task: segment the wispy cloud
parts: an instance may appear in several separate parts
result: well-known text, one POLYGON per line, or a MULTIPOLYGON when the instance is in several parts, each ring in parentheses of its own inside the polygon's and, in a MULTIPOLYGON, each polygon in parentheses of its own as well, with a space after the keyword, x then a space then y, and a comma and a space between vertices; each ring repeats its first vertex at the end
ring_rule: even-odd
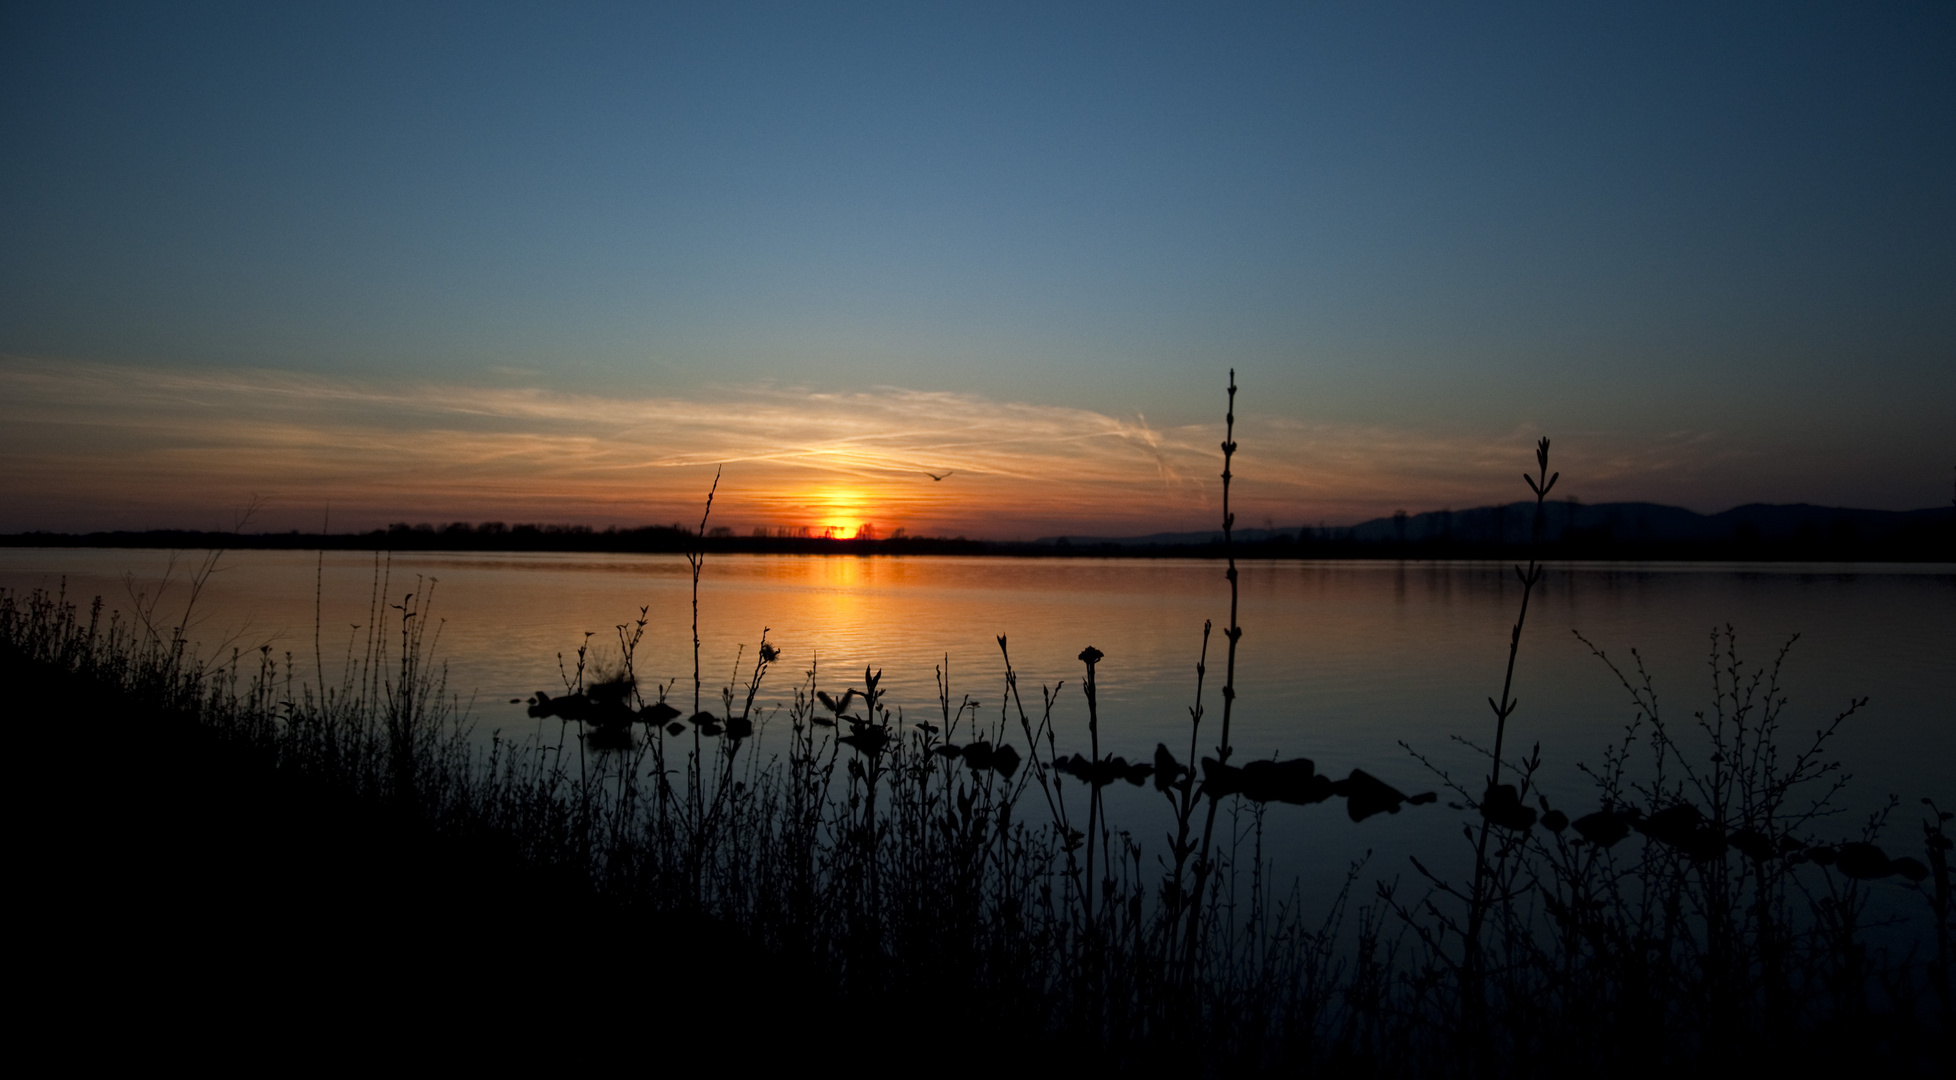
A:
MULTIPOLYGON (((272 371, 186 370, 9 360, 0 363, 0 459, 14 496, 0 513, 0 529, 215 525, 254 495, 266 501, 268 527, 315 528, 327 506, 339 524, 490 519, 632 524, 692 520, 715 468, 725 469, 714 519, 741 528, 869 520, 882 528, 998 537, 1204 528, 1214 520, 1221 424, 1155 428, 1143 417, 901 388, 832 393, 778 385, 739 388, 700 398, 584 394, 452 384, 342 380, 272 371)), ((1467 505, 1516 497, 1533 431, 1437 435, 1375 426, 1312 424, 1245 411, 1239 418, 1239 513, 1246 524, 1351 521, 1407 506, 1467 505)), ((1581 454, 1590 490, 1608 489, 1613 478, 1679 474, 1713 460, 1703 437, 1687 434, 1581 454)))

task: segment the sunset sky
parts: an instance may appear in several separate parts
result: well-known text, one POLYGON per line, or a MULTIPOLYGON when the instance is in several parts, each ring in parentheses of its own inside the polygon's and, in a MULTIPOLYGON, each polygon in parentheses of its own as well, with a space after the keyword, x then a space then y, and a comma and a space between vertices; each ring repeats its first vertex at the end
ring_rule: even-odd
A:
POLYGON ((1590 502, 1637 498, 1713 511, 1756 500, 1903 509, 1948 503, 1956 456, 1956 4, 888 4, 8 4, 0 21, 0 530, 229 526, 255 497, 260 529, 367 528, 393 521, 505 520, 627 525, 692 520, 719 467, 718 524, 841 526, 1006 538, 1204 528, 1214 523, 1224 383, 1236 368, 1245 523, 1310 524, 1517 499, 1534 438, 1552 435, 1568 491, 1590 502))

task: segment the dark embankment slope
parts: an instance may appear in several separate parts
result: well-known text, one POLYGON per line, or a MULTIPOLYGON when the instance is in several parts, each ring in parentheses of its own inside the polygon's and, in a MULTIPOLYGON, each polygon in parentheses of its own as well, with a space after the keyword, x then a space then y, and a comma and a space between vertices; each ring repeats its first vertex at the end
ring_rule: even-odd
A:
MULTIPOLYGON (((32 662, 0 643, 6 719, 21 758, 15 799, 25 861, 14 880, 27 908, 12 960, 34 1041, 46 1040, 70 1061, 167 1060, 293 1066, 413 1055, 446 1062, 543 1057, 559 1062, 626 1054, 620 1036, 691 1013, 723 1018, 815 995, 806 972, 708 921, 621 910, 580 875, 533 864, 493 831, 439 832, 410 807, 389 806, 281 769, 264 751, 119 692, 32 662)), ((775 1063, 806 1015, 790 1008, 766 1021, 779 1036, 740 1050, 743 1063, 775 1063)), ((661 1051, 635 1038, 634 1055, 661 1051)))

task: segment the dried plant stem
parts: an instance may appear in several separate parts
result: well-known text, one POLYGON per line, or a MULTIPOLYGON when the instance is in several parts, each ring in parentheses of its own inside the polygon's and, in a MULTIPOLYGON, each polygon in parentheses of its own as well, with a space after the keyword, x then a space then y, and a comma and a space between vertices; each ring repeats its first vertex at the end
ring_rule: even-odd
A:
MULTIPOLYGON (((1089 712, 1090 753, 1094 768, 1087 783, 1089 802, 1089 816, 1086 843, 1086 876, 1087 892, 1083 905, 1086 928, 1090 935, 1095 927, 1098 900, 1103 890, 1094 875, 1096 844, 1101 826, 1101 795, 1103 787, 1098 774, 1099 762, 1096 666, 1104 654, 1089 645, 1078 657, 1087 665, 1084 690, 1089 712)), ((1110 851, 1108 857, 1110 864, 1112 856, 1110 851)))
MULTIPOLYGON (((1171 839, 1171 852, 1174 858, 1173 869, 1168 888, 1165 921, 1170 930, 1167 942, 1167 953, 1172 956, 1175 946, 1174 928, 1189 904, 1189 894, 1186 880, 1189 858, 1194 846, 1191 837, 1191 822, 1196 801, 1195 792, 1196 777, 1194 766, 1199 754, 1199 732, 1204 713, 1202 701, 1208 647, 1212 631, 1212 622, 1205 619, 1198 662, 1194 702, 1189 708, 1190 722, 1189 769, 1172 784, 1171 804, 1175 812, 1176 832, 1171 839)), ((1161 761, 1158 755, 1157 769, 1174 763, 1161 761)))
MULTIPOLYGON (((699 585, 704 559, 704 541, 706 526, 722 469, 716 468, 716 473, 708 494, 693 544, 686 554, 691 573, 692 642, 694 695, 693 713, 696 717, 700 710, 702 680, 700 664, 699 609, 699 585)), ((703 773, 703 747, 698 723, 692 725, 693 747, 689 762, 689 784, 694 796, 692 820, 689 824, 694 834, 693 855, 694 889, 696 898, 703 887, 703 847, 705 840, 703 826, 705 815, 703 773)))
MULTIPOLYGON (((1224 548, 1227 561, 1226 577, 1230 587, 1230 620, 1225 632, 1227 646, 1222 718, 1216 761, 1226 766, 1231 754, 1230 731, 1235 694, 1234 681, 1238 645, 1243 631, 1238 624, 1239 584, 1233 549, 1233 514, 1230 509, 1231 464, 1237 446, 1233 438, 1233 404, 1238 389, 1232 367, 1229 376, 1225 440, 1221 443, 1225 464, 1221 474, 1224 548)), ((1202 896, 1212 870, 1212 841, 1219 802, 1212 797, 1207 811, 1200 854, 1196 862, 1195 880, 1190 899, 1187 929, 1187 949, 1188 965, 1191 973, 1197 957, 1202 896)), ((1191 770, 1197 763, 1191 759, 1191 770)))
MULTIPOLYGON (((1494 799, 1501 775, 1507 721, 1517 704, 1512 695, 1513 680, 1520 641, 1533 589, 1543 576, 1538 554, 1545 521, 1545 500, 1560 474, 1548 472, 1549 439, 1543 436, 1537 446, 1538 476, 1523 475, 1536 497, 1527 568, 1513 567, 1524 588, 1519 613, 1511 631, 1510 646, 1500 700, 1488 699, 1496 718, 1496 733, 1489 776, 1483 801, 1494 799)), ((1492 879, 1496 876, 1487 861, 1492 822, 1484 810, 1476 843, 1475 872, 1463 949, 1463 1004, 1470 1010, 1478 1010, 1482 1001, 1480 939, 1486 916, 1492 879)))
POLYGON ((698 625, 699 603, 699 585, 704 559, 704 536, 713 500, 722 471, 716 467, 716 473, 704 506, 699 526, 694 537, 694 543, 686 553, 691 572, 692 636, 694 679, 694 699, 693 710, 696 714, 700 709, 702 683, 699 658, 700 644, 698 625))

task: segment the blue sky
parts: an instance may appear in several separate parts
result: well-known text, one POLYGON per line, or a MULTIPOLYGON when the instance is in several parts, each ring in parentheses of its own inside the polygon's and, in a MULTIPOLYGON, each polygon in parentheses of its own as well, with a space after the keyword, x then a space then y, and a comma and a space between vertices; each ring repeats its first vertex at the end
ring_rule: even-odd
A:
POLYGON ((1508 498, 1535 434, 1556 436, 1573 490, 1592 501, 1635 497, 1714 510, 1755 499, 1914 508, 1948 499, 1956 436, 1956 7, 1925 5, 615 5, 6 5, 0 23, 0 417, 0 463, 40 475, 0 528, 194 523, 259 494, 279 528, 332 500, 352 516, 670 520, 721 461, 752 523, 794 523, 841 485, 866 520, 988 535, 1183 525, 1208 516, 1205 465, 1230 366, 1244 386, 1246 497, 1275 521, 1339 520, 1508 498), (961 468, 957 495, 914 485, 922 468, 961 468), (800 398, 808 424, 788 424, 779 406, 800 398))

